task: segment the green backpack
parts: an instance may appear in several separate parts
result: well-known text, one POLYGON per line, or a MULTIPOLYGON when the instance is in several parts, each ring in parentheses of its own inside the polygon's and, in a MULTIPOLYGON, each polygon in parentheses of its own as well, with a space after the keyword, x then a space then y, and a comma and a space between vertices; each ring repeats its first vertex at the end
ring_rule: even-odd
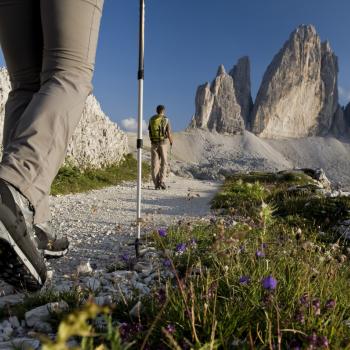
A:
POLYGON ((151 142, 159 142, 165 140, 167 137, 166 132, 166 128, 168 123, 168 119, 164 116, 160 115, 155 115, 150 119, 149 124, 149 136, 151 140, 151 142))

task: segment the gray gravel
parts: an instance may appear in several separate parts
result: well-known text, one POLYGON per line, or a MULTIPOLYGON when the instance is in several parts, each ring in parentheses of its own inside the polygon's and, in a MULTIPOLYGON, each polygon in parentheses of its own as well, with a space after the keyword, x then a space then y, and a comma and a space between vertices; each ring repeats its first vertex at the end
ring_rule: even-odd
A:
MULTIPOLYGON (((70 250, 66 257, 54 260, 50 260, 49 264, 52 271, 54 280, 60 279, 75 272, 80 264, 88 262, 94 270, 100 270, 111 264, 126 252, 133 253, 133 244, 136 231, 135 221, 136 205, 136 183, 125 183, 125 184, 100 190, 96 190, 83 194, 52 197, 52 202, 53 227, 61 233, 67 234, 71 242, 70 250)), ((144 184, 142 191, 143 203, 142 207, 144 223, 142 233, 148 232, 156 228, 173 224, 181 220, 186 220, 202 218, 210 214, 210 200, 218 188, 219 184, 214 182, 180 178, 173 175, 167 180, 168 189, 164 191, 154 190, 153 185, 149 183, 144 184)))

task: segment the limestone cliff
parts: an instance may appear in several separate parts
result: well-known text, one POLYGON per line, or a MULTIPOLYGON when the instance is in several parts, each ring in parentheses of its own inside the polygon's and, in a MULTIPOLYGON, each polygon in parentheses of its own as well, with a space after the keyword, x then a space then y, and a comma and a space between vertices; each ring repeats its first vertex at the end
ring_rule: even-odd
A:
POLYGON ((220 133, 236 134, 242 132, 245 127, 245 123, 249 123, 249 117, 252 106, 251 90, 250 83, 250 65, 248 57, 242 57, 228 75, 222 64, 219 68, 216 77, 211 84, 207 83, 198 87, 195 101, 196 111, 189 127, 194 128, 208 129, 220 133))
POLYGON ((252 114, 252 128, 254 133, 267 138, 292 137, 303 137, 315 135, 325 135, 329 133, 338 105, 337 78, 338 68, 337 58, 334 54, 328 42, 322 43, 314 27, 310 25, 302 25, 295 30, 279 52, 274 58, 264 75, 262 83, 257 96, 252 114))

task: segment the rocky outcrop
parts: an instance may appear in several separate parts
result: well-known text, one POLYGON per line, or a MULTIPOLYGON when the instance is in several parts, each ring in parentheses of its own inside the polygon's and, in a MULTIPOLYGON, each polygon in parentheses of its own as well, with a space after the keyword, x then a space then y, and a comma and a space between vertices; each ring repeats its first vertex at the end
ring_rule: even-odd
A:
POLYGON ((349 127, 346 122, 344 108, 339 105, 336 111, 333 119, 332 126, 330 131, 331 135, 337 137, 341 137, 347 135, 349 131, 349 127))
POLYGON ((315 135, 325 135, 330 131, 335 113, 338 107, 337 77, 338 69, 338 62, 328 42, 322 43, 314 27, 310 25, 302 25, 295 30, 278 54, 274 58, 264 75, 262 83, 257 96, 252 114, 252 128, 254 133, 267 138, 292 137, 303 137, 315 135))
POLYGON ((214 96, 211 91, 210 84, 206 83, 198 87, 195 100, 196 110, 195 116, 193 118, 192 123, 192 127, 196 128, 207 128, 214 101, 214 96))
POLYGON ((128 151, 127 135, 119 129, 120 128, 105 115, 95 97, 91 94, 87 99, 82 115, 81 119, 68 146, 67 155, 67 160, 72 163, 82 168, 91 167, 100 167, 118 163, 128 151))
POLYGON ((237 63, 229 73, 233 78, 234 88, 235 94, 237 101, 241 108, 241 114, 245 123, 246 128, 250 130, 250 119, 251 111, 253 107, 253 102, 251 94, 250 66, 249 57, 245 56, 240 58, 237 63))
MULTIPOLYGON (((99 104, 94 96, 90 95, 87 99, 81 119, 68 146, 66 161, 81 168, 92 167, 101 167, 119 162, 128 151, 127 138, 126 134, 121 131, 118 126, 107 117, 103 112, 99 104)), ((6 68, 0 68, 0 142, 2 142, 5 105, 10 89, 10 84, 8 74, 6 68)))
POLYGON ((220 133, 236 134, 242 132, 244 128, 244 124, 241 112, 241 108, 237 101, 234 89, 233 80, 231 76, 227 74, 222 64, 219 68, 216 78, 212 84, 211 91, 214 97, 213 100, 213 104, 207 125, 208 129, 212 131, 214 130, 220 133))
POLYGON ((207 129, 221 133, 235 134, 240 133, 244 130, 245 123, 249 123, 249 117, 252 104, 250 81, 250 65, 248 57, 243 57, 238 62, 236 66, 227 74, 223 65, 220 66, 216 77, 212 84, 207 83, 198 87, 195 100, 196 110, 195 114, 191 121, 190 128, 196 128, 207 129))
POLYGON ((322 98, 323 106, 320 112, 318 119, 318 127, 317 134, 323 136, 327 134, 332 126, 333 120, 333 116, 335 116, 335 113, 341 109, 338 103, 339 98, 338 91, 338 61, 337 57, 332 50, 328 41, 323 42, 321 45, 321 76, 322 98))

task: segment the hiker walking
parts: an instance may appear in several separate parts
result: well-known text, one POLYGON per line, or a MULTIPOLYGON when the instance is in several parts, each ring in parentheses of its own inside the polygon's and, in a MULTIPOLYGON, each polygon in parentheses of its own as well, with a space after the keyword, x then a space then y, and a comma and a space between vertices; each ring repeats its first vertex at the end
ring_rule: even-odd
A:
POLYGON ((164 181, 166 175, 168 164, 167 160, 168 144, 172 146, 173 142, 170 124, 169 119, 165 115, 165 107, 162 105, 158 105, 156 109, 157 114, 150 118, 148 127, 150 140, 151 140, 151 168, 152 178, 156 189, 161 189, 165 190, 166 188, 164 181))
POLYGON ((69 244, 67 237, 59 237, 49 228, 49 193, 52 182, 64 160, 68 143, 81 117, 86 98, 92 91, 92 81, 103 0, 0 0, 0 43, 8 70, 12 88, 5 109, 5 117, 3 135, 3 155, 0 165, 0 278, 20 289, 33 291, 41 288, 46 280, 47 272, 43 255, 60 256, 66 252, 69 244))

